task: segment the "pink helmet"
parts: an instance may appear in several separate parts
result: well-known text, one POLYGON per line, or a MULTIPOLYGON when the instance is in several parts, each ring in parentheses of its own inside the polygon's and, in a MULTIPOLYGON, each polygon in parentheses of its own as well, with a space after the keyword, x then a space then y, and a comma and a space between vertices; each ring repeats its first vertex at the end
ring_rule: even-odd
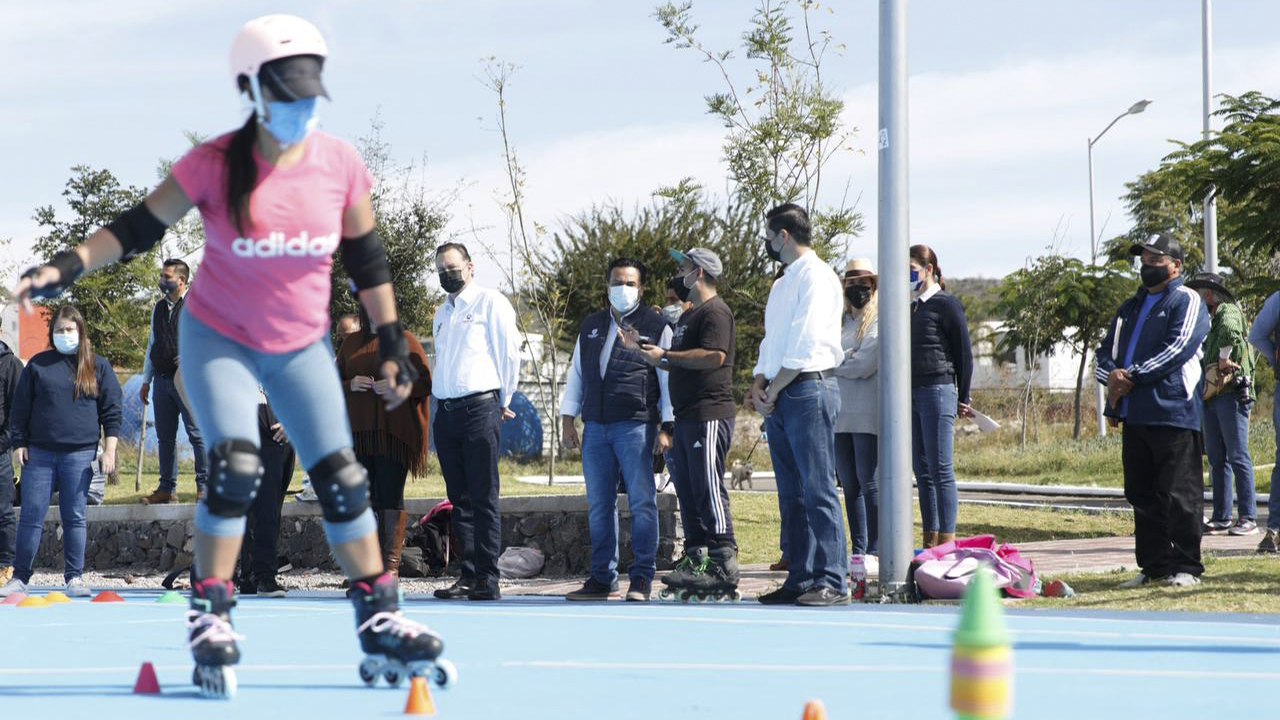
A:
POLYGON ((230 56, 230 70, 233 78, 237 78, 242 74, 252 78, 256 77, 262 65, 277 59, 300 55, 315 55, 327 58, 327 45, 319 30, 310 22, 297 16, 285 14, 274 14, 256 18, 246 23, 233 40, 230 56))

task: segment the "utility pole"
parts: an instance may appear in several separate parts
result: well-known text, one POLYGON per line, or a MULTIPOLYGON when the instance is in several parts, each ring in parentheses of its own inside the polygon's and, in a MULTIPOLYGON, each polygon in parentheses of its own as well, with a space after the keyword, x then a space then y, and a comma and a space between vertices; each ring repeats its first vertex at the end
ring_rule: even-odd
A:
MULTIPOLYGON (((1212 85, 1212 0, 1202 0, 1202 58, 1203 106, 1203 137, 1207 140, 1211 137, 1212 129, 1211 119, 1213 106, 1212 85)), ((1216 201, 1212 192, 1204 200, 1203 213, 1204 260, 1204 269, 1209 272, 1219 272, 1216 201)))
POLYGON ((907 10, 907 0, 881 0, 879 46, 878 228, 880 351, 880 436, 879 449, 880 495, 880 590, 885 597, 897 599, 904 595, 913 548, 910 379, 909 246, 907 10))

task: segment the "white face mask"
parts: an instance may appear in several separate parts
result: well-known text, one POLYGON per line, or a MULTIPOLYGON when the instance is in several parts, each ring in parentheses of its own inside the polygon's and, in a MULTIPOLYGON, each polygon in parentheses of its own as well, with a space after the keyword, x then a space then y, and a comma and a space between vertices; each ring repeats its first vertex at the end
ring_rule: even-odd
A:
POLYGON ((79 343, 79 338, 77 333, 55 333, 53 337, 53 342, 56 349, 63 354, 72 354, 77 350, 79 343))
POLYGON ((665 321, 669 324, 673 325, 679 320, 685 310, 681 304, 674 304, 663 307, 661 313, 665 321))
POLYGON ((619 313, 624 315, 635 307, 639 301, 639 288, 623 285, 609 287, 609 300, 613 308, 619 313))

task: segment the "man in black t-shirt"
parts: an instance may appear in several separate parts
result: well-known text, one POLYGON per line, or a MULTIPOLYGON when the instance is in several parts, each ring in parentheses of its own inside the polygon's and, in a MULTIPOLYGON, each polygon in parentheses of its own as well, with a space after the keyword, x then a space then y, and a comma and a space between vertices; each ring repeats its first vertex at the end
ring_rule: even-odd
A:
POLYGON ((662 578, 669 591, 708 595, 735 596, 738 579, 737 550, 729 507, 729 497, 723 483, 725 459, 731 443, 736 408, 732 394, 732 378, 735 342, 735 322, 732 312, 716 292, 723 269, 719 257, 708 249, 696 248, 685 253, 672 250, 671 255, 680 263, 679 276, 688 289, 690 306, 676 322, 670 350, 645 345, 641 350, 650 363, 669 372, 669 390, 676 420, 672 451, 673 470, 685 539, 685 556, 672 573, 662 578))

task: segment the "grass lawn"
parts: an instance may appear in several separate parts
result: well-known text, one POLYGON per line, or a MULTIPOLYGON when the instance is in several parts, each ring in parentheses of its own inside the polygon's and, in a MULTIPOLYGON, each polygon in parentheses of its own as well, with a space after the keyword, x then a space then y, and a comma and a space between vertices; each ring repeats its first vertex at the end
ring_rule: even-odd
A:
POLYGON ((1255 556, 1249 557, 1206 558, 1206 571, 1201 584, 1190 588, 1174 588, 1161 584, 1126 590, 1116 589, 1116 585, 1131 577, 1132 573, 1107 573, 1073 574, 1061 576, 1078 594, 1074 599, 1038 598, 1019 601, 1016 607, 1203 612, 1280 613, 1280 556, 1255 556))

